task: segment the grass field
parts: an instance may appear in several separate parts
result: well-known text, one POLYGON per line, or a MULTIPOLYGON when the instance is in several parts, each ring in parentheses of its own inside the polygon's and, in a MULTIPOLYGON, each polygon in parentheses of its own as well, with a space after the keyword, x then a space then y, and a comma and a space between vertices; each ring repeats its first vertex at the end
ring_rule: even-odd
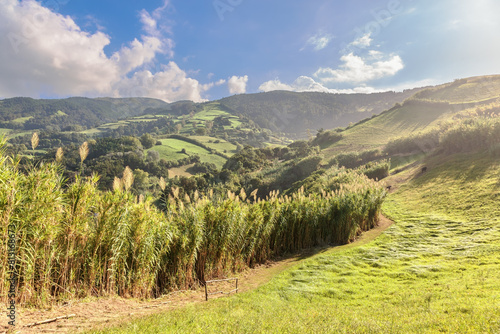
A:
POLYGON ((500 96, 500 78, 497 76, 484 76, 480 77, 467 79, 467 83, 456 85, 452 84, 442 89, 435 89, 433 93, 426 97, 426 98, 437 101, 447 101, 455 103, 464 103, 479 102, 500 96))
POLYGON ((218 155, 212 154, 205 149, 199 146, 177 139, 170 138, 161 140, 162 144, 161 146, 154 146, 149 150, 154 150, 160 152, 160 157, 170 161, 182 159, 194 154, 199 155, 202 162, 208 162, 213 163, 220 168, 224 164, 226 160, 218 155), (182 149, 186 150, 187 155, 183 153, 180 153, 182 149))
POLYGON ((172 178, 178 176, 183 176, 188 177, 192 176, 192 174, 186 171, 190 168, 194 166, 194 164, 191 164, 189 165, 169 169, 169 178, 172 178))
POLYGON ((222 116, 229 118, 230 122, 231 122, 231 126, 227 126, 227 128, 235 128, 242 124, 238 117, 231 114, 225 111, 219 109, 218 103, 212 103, 207 105, 203 111, 199 112, 194 115, 193 119, 199 121, 213 120, 217 117, 222 116))
POLYGON ((220 152, 222 152, 226 151, 228 153, 224 153, 230 156, 235 153, 236 153, 236 146, 231 143, 226 141, 222 139, 218 139, 213 137, 205 136, 190 136, 190 138, 197 140, 207 146, 220 152), (217 143, 213 142, 215 141, 220 141, 217 143))
POLYGON ((351 151, 378 148, 388 143, 391 139, 407 135, 413 132, 417 132, 427 128, 432 127, 444 117, 450 110, 440 107, 404 106, 346 130, 342 133, 344 137, 338 142, 322 151, 327 158, 344 151, 351 151), (370 141, 365 139, 370 137, 370 141))
POLYGON ((359 247, 331 250, 304 260, 299 264, 277 276, 267 284, 254 291, 187 307, 142 319, 108 331, 94 331, 94 333, 361 333, 500 333, 500 246, 499 213, 500 162, 484 154, 472 156, 456 156, 426 160, 429 171, 422 175, 417 167, 403 172, 410 181, 388 197, 384 205, 384 213, 397 222, 375 241, 359 247))
POLYGON ((34 117, 32 116, 28 116, 30 117, 23 117, 12 120, 12 123, 20 124, 24 124, 24 123, 34 117))

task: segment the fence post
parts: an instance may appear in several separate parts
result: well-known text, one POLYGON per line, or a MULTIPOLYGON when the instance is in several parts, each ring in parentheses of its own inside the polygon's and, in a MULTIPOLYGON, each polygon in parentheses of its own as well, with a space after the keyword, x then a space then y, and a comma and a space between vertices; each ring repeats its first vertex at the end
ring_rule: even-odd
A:
POLYGON ((208 295, 207 282, 205 282, 205 289, 206 301, 208 301, 208 295))
POLYGON ((236 293, 238 293, 238 278, 236 278, 236 293))

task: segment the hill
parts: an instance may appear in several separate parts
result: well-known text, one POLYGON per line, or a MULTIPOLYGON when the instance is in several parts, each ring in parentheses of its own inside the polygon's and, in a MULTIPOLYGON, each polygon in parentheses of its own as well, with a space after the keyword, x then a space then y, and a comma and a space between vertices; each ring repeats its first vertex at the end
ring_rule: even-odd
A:
POLYGON ((382 148, 393 139, 424 131, 429 130, 446 121, 452 120, 454 116, 465 110, 469 110, 495 103, 500 97, 500 76, 485 76, 458 80, 454 82, 422 90, 401 104, 397 104, 392 108, 374 117, 362 121, 342 131, 338 131, 335 140, 322 141, 323 153, 327 158, 343 152, 368 150, 369 149, 382 148))
POLYGON ((230 121, 235 127, 239 125, 238 118, 274 132, 282 132, 291 138, 307 137, 306 131, 322 128, 332 128, 345 125, 379 113, 419 91, 415 89, 399 93, 392 92, 372 94, 340 94, 276 92, 234 96, 217 101, 205 103, 196 103, 189 101, 181 101, 169 104, 159 100, 147 98, 98 98, 94 99, 78 97, 59 100, 37 100, 29 98, 13 98, 0 101, 0 129, 4 132, 27 130, 48 131, 85 131, 89 134, 97 134, 103 129, 125 125, 128 123, 117 124, 118 121, 145 115, 154 116, 170 116, 178 119, 195 114, 194 120, 206 121, 206 116, 215 110, 219 112, 218 116, 224 116, 237 119, 230 121))
POLYGON ((269 129, 275 132, 283 132, 294 138, 306 138, 308 129, 314 132, 318 129, 322 128, 326 129, 346 126, 350 123, 359 121, 367 117, 378 114, 417 93, 420 89, 413 89, 398 93, 391 92, 368 94, 335 94, 311 92, 298 93, 285 91, 275 91, 266 93, 239 95, 229 97, 216 102, 232 113, 244 115, 255 122, 261 127, 269 129))
POLYGON ((65 99, 38 100, 30 98, 19 97, 15 98, 5 99, 0 101, 0 128, 17 130, 21 129, 26 130, 65 131, 79 131, 97 127, 104 123, 115 122, 120 119, 136 116, 143 114, 144 110, 149 108, 166 106, 167 104, 160 100, 145 98, 123 98, 119 99, 107 98, 100 98, 94 99, 79 97, 73 97, 65 99))
POLYGON ((277 275, 268 283, 256 290, 181 308, 131 321, 127 319, 120 327, 95 329, 87 333, 120 333, 195 332, 201 330, 208 333, 255 332, 322 333, 338 332, 359 333, 488 333, 497 331, 500 309, 497 267, 500 260, 500 244, 498 200, 499 192, 498 184, 500 166, 497 158, 484 151, 446 156, 436 155, 426 158, 425 163, 431 168, 423 175, 418 164, 398 176, 402 183, 399 190, 390 194, 383 205, 383 212, 396 222, 378 238, 364 245, 316 249, 316 254, 308 258, 303 257, 291 268, 277 275))

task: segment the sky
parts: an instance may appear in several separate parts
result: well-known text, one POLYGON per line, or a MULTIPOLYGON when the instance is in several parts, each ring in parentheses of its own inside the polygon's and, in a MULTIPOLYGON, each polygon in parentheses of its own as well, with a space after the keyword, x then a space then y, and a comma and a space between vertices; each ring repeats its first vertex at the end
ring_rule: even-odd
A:
POLYGON ((169 102, 188 100, 198 102, 218 99, 236 94, 265 92, 274 90, 313 91, 336 93, 369 93, 434 85, 476 75, 500 74, 500 0, 264 0, 50 0, 36 1, 0 0, 0 98, 23 96, 38 98, 62 98, 72 96, 103 97, 153 97, 169 102))

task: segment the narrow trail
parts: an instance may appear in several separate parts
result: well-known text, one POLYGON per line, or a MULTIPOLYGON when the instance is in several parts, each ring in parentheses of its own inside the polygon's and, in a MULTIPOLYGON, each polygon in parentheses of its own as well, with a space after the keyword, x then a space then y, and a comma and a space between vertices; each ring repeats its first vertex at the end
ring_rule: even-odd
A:
MULTIPOLYGON (((31 309, 22 308, 18 309, 16 327, 8 332, 6 326, 7 320, 3 319, 0 328, 0 333, 77 333, 89 330, 96 327, 117 325, 121 322, 163 312, 190 304, 205 302, 204 288, 195 290, 175 292, 154 300, 144 301, 136 299, 129 299, 114 297, 107 298, 103 297, 85 300, 71 301, 64 305, 56 306, 49 310, 31 309), (31 327, 25 326, 33 323, 68 315, 74 315, 73 317, 31 327)), ((239 291, 244 292, 255 289, 271 280, 274 276, 298 263, 308 257, 324 252, 338 251, 363 245, 375 239, 394 223, 384 216, 380 216, 379 225, 373 229, 362 234, 352 243, 340 246, 306 250, 292 257, 272 262, 243 272, 238 275, 239 281, 239 291)), ((212 298, 224 298, 216 296, 212 298)))

